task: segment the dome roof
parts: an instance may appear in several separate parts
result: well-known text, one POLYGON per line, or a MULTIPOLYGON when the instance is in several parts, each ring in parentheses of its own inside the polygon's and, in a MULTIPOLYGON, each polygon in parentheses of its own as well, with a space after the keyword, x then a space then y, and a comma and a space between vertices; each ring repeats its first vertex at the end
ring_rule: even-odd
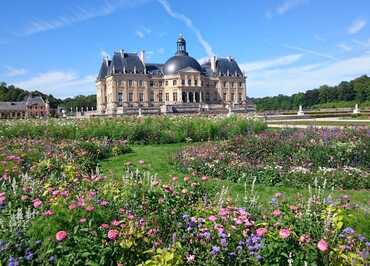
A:
POLYGON ((176 55, 167 60, 167 61, 164 66, 164 74, 167 75, 174 74, 178 72, 180 70, 185 68, 190 67, 202 73, 202 69, 199 63, 193 58, 187 55, 176 55))

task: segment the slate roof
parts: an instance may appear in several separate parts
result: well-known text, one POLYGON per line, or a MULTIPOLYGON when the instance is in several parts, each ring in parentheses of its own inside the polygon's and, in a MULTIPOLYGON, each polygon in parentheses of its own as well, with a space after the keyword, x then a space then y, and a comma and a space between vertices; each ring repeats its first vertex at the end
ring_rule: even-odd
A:
POLYGON ((16 102, 0 102, 0 111, 25 111, 27 106, 38 104, 42 105, 46 103, 45 102, 42 98, 41 96, 31 97, 32 96, 27 96, 27 97, 24 101, 16 102))
POLYGON ((203 70, 207 75, 211 75, 213 74, 223 76, 228 76, 226 75, 234 76, 238 76, 242 77, 243 73, 239 67, 235 59, 229 58, 218 58, 216 61, 216 70, 214 74, 211 69, 211 64, 209 61, 203 64, 202 65, 203 70))

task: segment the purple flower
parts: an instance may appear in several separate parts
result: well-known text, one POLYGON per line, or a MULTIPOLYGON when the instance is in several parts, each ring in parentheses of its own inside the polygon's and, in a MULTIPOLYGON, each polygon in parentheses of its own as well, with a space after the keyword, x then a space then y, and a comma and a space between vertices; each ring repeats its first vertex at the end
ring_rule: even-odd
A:
POLYGON ((215 256, 216 255, 220 252, 220 247, 216 246, 213 246, 211 252, 210 251, 211 255, 215 256))
POLYGON ((226 238, 222 238, 220 241, 221 246, 225 247, 226 246, 228 245, 228 242, 226 238))
POLYGON ((343 228, 342 234, 354 234, 355 232, 353 228, 349 227, 348 227, 344 229, 343 228))
POLYGON ((24 258, 26 258, 24 259, 28 261, 32 260, 32 259, 34 255, 31 251, 27 251, 24 258))

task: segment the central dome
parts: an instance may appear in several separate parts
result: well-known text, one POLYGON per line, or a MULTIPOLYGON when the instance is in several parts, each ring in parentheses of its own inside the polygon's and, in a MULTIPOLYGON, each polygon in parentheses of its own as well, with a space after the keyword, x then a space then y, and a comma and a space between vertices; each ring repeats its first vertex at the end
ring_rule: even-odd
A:
POLYGON ((190 67, 199 71, 200 73, 202 70, 200 64, 193 58, 187 55, 176 55, 167 60, 164 67, 164 74, 167 75, 174 74, 178 72, 178 71, 187 67, 190 67))
POLYGON ((176 73, 180 70, 185 68, 190 67, 199 71, 199 72, 203 71, 199 63, 193 58, 189 56, 186 50, 186 42, 182 35, 180 35, 180 36, 177 40, 177 50, 176 55, 167 60, 167 61, 164 66, 164 74, 167 75, 174 74, 176 73))

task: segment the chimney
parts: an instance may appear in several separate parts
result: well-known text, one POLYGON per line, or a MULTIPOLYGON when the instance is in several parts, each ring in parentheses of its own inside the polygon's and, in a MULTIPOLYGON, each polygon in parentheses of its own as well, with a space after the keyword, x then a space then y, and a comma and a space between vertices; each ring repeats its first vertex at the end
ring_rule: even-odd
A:
POLYGON ((145 52, 143 49, 141 52, 140 50, 139 57, 140 59, 144 66, 145 64, 145 52))
POLYGON ((216 60, 217 60, 216 56, 212 55, 214 56, 211 56, 210 60, 211 66, 211 70, 214 72, 216 72, 216 60))

